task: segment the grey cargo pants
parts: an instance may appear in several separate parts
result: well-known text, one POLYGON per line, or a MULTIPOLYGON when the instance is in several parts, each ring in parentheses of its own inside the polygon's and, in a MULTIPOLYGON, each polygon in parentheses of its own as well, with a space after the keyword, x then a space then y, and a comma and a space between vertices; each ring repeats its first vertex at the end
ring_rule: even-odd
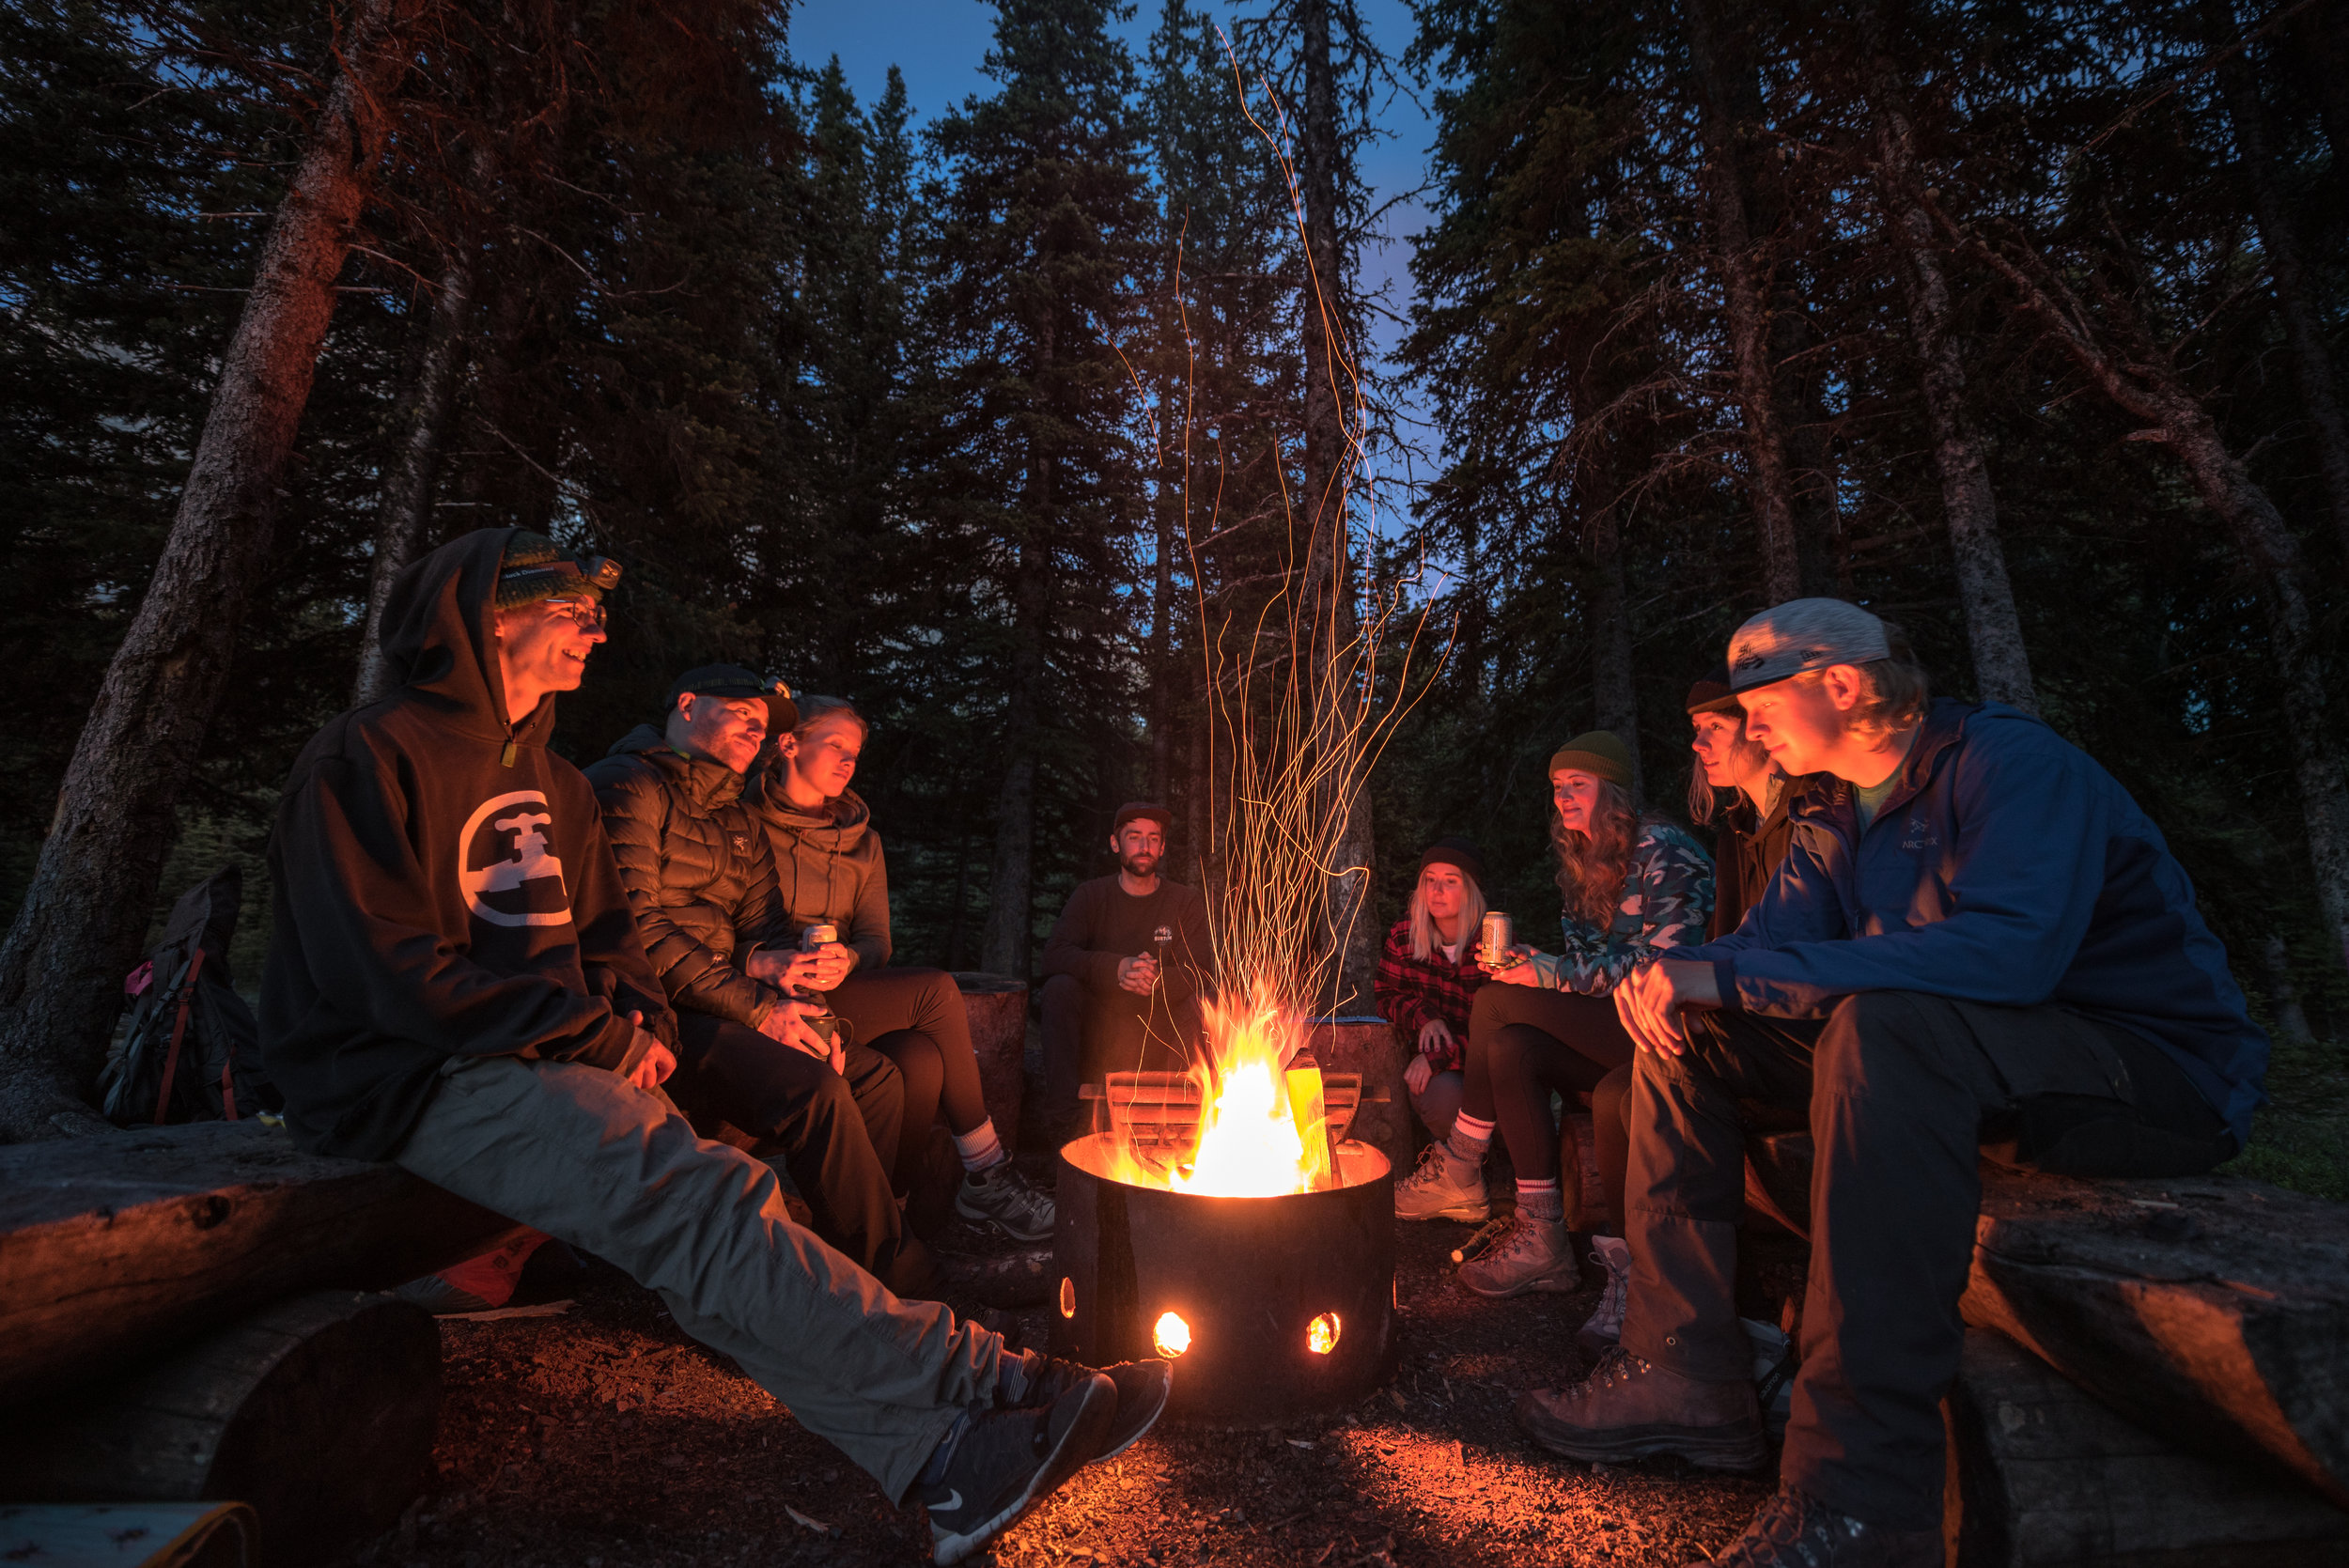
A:
POLYGON ((730 1357, 811 1431, 833 1443, 900 1501, 959 1412, 993 1396, 1003 1349, 1001 1338, 932 1302, 900 1300, 843 1255, 789 1219, 771 1169, 734 1148, 700 1140, 666 1098, 595 1067, 496 1057, 453 1059, 396 1162, 422 1177, 502 1216, 541 1230, 614 1265, 662 1296, 682 1330, 730 1357))
POLYGON ((2177 1175, 2202 1172, 2234 1153, 2233 1136, 2182 1069, 2146 1039, 2054 1006, 1997 1007, 1904 991, 1847 996, 1823 1024, 1725 1012, 1684 1012, 1689 1050, 1679 1058, 1641 1049, 1634 1062, 1625 1229, 1634 1262, 1622 1343, 1630 1353, 1688 1377, 1724 1382, 1750 1375, 1751 1353, 1734 1309, 1735 1228, 1743 1214, 1743 1098, 1807 1108, 1816 1151, 1811 1199, 1812 1245, 1781 1478, 1841 1512, 1884 1529, 1933 1529, 1941 1518, 1945 1467, 1938 1404, 1957 1372, 1963 1331, 1958 1306, 1971 1265, 1983 1154, 2009 1165, 2077 1175, 2177 1175))

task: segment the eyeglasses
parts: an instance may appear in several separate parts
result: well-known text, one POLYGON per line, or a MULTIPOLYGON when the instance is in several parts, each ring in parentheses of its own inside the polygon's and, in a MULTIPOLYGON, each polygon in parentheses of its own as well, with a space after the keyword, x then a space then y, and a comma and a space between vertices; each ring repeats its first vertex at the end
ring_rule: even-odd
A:
POLYGON ((608 613, 600 601, 582 598, 550 598, 541 601, 550 611, 566 617, 583 628, 599 630, 606 629, 608 613))

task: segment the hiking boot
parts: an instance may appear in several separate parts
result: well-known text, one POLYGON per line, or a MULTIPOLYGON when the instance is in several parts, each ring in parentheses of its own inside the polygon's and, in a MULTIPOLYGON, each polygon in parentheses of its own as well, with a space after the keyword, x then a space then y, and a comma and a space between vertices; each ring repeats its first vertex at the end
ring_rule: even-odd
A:
POLYGON ((1057 1219, 1054 1199, 1033 1187, 1007 1159, 981 1171, 967 1173, 955 1198, 957 1213, 969 1221, 994 1225, 1018 1241, 1035 1242, 1051 1238, 1057 1219))
POLYGON ((1619 1237, 1595 1236, 1590 1260, 1600 1267, 1606 1277, 1601 1299, 1576 1336, 1577 1347, 1595 1361, 1610 1347, 1619 1343, 1627 1296, 1629 1260, 1627 1242, 1619 1237))
POLYGON ((926 1509, 933 1535, 933 1560, 942 1568, 963 1560, 1013 1524, 1034 1505, 1097 1454, 1114 1417, 1118 1396, 1110 1377, 1097 1374, 1071 1382, 1047 1404, 1008 1409, 976 1409, 972 1413, 937 1481, 918 1483, 916 1491, 926 1509))
POLYGON ((1528 1217, 1520 1206, 1510 1230, 1460 1267, 1458 1281, 1470 1292, 1488 1297, 1504 1297, 1533 1292, 1572 1292, 1579 1285, 1579 1275, 1563 1221, 1528 1217))
POLYGON ((1895 1530, 1875 1527, 1839 1514, 1791 1485, 1782 1483, 1775 1496, 1763 1504, 1742 1536, 1710 1559, 1710 1564, 1689 1563, 1687 1568, 1941 1568, 1946 1548, 1939 1530, 1895 1530))
POLYGON ((1393 1185, 1394 1217, 1402 1221, 1444 1219, 1484 1222, 1489 1213, 1482 1167, 1469 1183, 1455 1181, 1451 1172, 1446 1145, 1439 1141, 1423 1151, 1418 1165, 1411 1173, 1393 1185))
POLYGON ((1752 1384, 1745 1378, 1721 1383, 1688 1379, 1641 1359, 1618 1345, 1609 1350, 1585 1380, 1561 1389, 1532 1390, 1519 1399, 1514 1411, 1519 1425, 1542 1447, 1566 1457, 1592 1463, 1622 1464, 1660 1454, 1676 1454, 1703 1469, 1753 1470, 1766 1463, 1769 1450, 1752 1384))
POLYGON ((1096 1374, 1109 1377, 1118 1392, 1116 1411, 1097 1461, 1115 1457, 1150 1430, 1164 1409, 1171 1392, 1172 1362, 1155 1358, 1097 1368, 1028 1352, 1024 1367, 1025 1389, 1017 1403, 1033 1405, 1058 1397, 1066 1389, 1096 1374))

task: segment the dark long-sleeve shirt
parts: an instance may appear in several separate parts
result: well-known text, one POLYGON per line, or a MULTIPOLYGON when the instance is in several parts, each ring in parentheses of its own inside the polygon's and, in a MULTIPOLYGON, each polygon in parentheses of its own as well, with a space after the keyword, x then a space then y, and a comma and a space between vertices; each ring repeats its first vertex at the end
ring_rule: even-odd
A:
POLYGON ((1117 968, 1122 960, 1159 954, 1154 933, 1162 926, 1174 933, 1166 950, 1160 984, 1171 1001, 1183 1002, 1198 997, 1211 970, 1212 955, 1206 903, 1197 889, 1162 878, 1156 892, 1140 897, 1126 893, 1114 875, 1079 884, 1049 938, 1040 962, 1043 976, 1072 975, 1096 996, 1118 990, 1117 968))

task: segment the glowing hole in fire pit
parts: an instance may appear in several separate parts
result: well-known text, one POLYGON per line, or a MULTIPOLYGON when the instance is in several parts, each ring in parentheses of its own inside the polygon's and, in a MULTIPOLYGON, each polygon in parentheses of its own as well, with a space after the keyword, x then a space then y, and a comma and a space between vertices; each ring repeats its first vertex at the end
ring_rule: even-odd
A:
POLYGON ((1059 1288, 1058 1304, 1061 1315, 1065 1318, 1074 1318, 1076 1308, 1075 1290, 1072 1278, 1065 1277, 1059 1288))
POLYGON ((1190 1326, 1179 1314, 1170 1311, 1161 1314, 1154 1326, 1154 1341, 1157 1349, 1161 1356, 1171 1359, 1184 1354, 1191 1343, 1190 1326))
POLYGON ((1328 1355, 1338 1342, 1341 1330, 1341 1320, 1336 1312, 1325 1312, 1315 1317, 1308 1325, 1307 1343, 1309 1350, 1317 1355, 1328 1355))

